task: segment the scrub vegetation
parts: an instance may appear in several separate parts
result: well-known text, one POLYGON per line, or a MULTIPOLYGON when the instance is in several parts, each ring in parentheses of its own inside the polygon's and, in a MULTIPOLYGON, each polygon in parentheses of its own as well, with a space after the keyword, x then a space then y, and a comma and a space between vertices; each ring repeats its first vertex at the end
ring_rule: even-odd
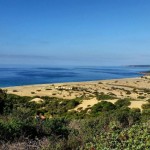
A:
MULTIPOLYGON (((74 108, 79 105, 82 101, 82 97, 77 98, 68 100, 51 97, 29 97, 25 96, 23 97, 12 94, 7 94, 7 92, 3 90, 0 90, 0 149, 8 149, 12 150, 17 149, 27 149, 34 150, 32 149, 55 150, 113 150, 123 149, 146 150, 150 150, 150 100, 147 100, 147 104, 142 105, 142 111, 137 108, 132 109, 128 107, 130 104, 130 99, 120 99, 113 104, 111 102, 103 101, 98 103, 93 106, 81 111, 75 111, 74 108), (44 114, 46 119, 42 121, 35 119, 37 112, 44 114), (40 98, 44 100, 39 103, 32 101, 30 101, 35 98, 40 98)), ((109 98, 113 99, 115 96, 107 96, 102 93, 96 96, 104 100, 109 98)))

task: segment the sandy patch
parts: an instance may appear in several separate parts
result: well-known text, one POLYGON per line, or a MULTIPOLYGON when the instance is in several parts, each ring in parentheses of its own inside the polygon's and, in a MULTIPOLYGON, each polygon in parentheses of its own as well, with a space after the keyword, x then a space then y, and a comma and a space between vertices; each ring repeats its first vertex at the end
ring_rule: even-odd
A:
POLYGON ((41 103, 44 101, 43 99, 39 98, 35 98, 33 99, 29 102, 41 103))
POLYGON ((148 103, 144 101, 131 101, 131 105, 128 107, 133 108, 138 108, 142 109, 141 105, 142 107, 142 105, 148 103))

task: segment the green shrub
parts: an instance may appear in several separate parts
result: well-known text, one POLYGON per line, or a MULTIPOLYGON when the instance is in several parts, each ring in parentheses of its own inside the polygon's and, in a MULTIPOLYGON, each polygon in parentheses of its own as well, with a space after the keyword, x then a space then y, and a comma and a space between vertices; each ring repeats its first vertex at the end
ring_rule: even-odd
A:
POLYGON ((123 107, 120 109, 118 109, 114 112, 113 116, 115 121, 119 122, 120 128, 128 127, 129 125, 129 120, 128 120, 130 113, 130 109, 128 108, 123 107))
POLYGON ((145 99, 147 97, 143 96, 138 96, 137 98, 141 99, 145 99))
MULTIPOLYGON (((24 122, 18 119, 9 117, 10 118, 5 118, 5 120, 3 119, 4 120, 0 120, 0 139, 3 140, 12 140, 17 137, 19 138, 20 137, 25 135, 23 131, 23 128, 25 124, 23 123, 24 122)), ((30 134, 26 135, 29 136, 29 135, 30 134)))
POLYGON ((61 100, 63 101, 59 104, 62 106, 66 108, 67 110, 75 108, 76 106, 80 104, 79 100, 74 99, 72 100, 61 100))
POLYGON ((126 94, 129 95, 131 94, 131 91, 126 91, 126 94))
POLYGON ((150 103, 150 99, 146 100, 149 102, 147 103, 150 103))
POLYGON ((104 94, 103 91, 102 93, 98 94, 100 93, 96 93, 96 96, 98 100, 109 100, 117 98, 113 95, 104 94))
POLYGON ((142 121, 145 122, 146 122, 150 120, 150 109, 144 109, 142 112, 142 121))
POLYGON ((69 128, 67 127, 68 121, 64 118, 53 118, 55 119, 46 120, 43 124, 43 132, 47 135, 51 136, 55 136, 67 138, 69 133, 69 128))
POLYGON ((124 107, 128 107, 131 103, 129 99, 120 99, 115 102, 115 106, 118 108, 124 107))
POLYGON ((106 132, 105 134, 101 134, 97 137, 94 137, 92 141, 87 142, 85 146, 81 148, 87 150, 91 149, 102 150, 107 149, 105 150, 115 149, 119 150, 120 149, 126 149, 143 150, 148 150, 150 146, 150 137, 148 133, 149 133, 148 126, 144 127, 141 125, 135 125, 130 128, 125 129, 120 132, 106 132))
POLYGON ((91 109, 91 113, 95 114, 99 112, 108 111, 114 110, 116 108, 115 105, 110 102, 105 101, 101 101, 103 102, 100 102, 94 105, 91 109))
POLYGON ((150 103, 146 104, 144 104, 142 105, 142 109, 150 109, 150 103))

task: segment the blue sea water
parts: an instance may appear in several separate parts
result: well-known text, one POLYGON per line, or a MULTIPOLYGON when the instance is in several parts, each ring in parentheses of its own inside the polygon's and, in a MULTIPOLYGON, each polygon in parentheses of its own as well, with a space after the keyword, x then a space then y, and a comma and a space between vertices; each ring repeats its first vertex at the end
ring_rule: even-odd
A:
POLYGON ((0 87, 18 86, 23 85, 39 84, 52 83, 71 82, 90 81, 97 80, 114 79, 125 78, 136 77, 141 76, 140 72, 150 70, 150 67, 133 67, 123 66, 115 67, 117 66, 103 67, 104 66, 96 67, 46 67, 24 66, 20 67, 16 66, 4 66, 0 66, 0 87))

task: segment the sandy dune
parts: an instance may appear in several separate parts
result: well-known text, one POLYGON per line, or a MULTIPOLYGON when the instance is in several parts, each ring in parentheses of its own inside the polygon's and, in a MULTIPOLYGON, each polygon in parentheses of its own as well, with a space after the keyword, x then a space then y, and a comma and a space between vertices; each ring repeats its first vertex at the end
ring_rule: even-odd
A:
MULTIPOLYGON (((83 102, 77 106, 74 110, 78 111, 83 110, 84 110, 89 107, 91 107, 99 102, 102 102, 100 101, 99 101, 95 98, 88 100, 83 100, 83 102)), ((141 107, 142 105, 148 103, 145 101, 131 101, 131 105, 128 107, 133 108, 138 108, 143 109, 141 107)), ((117 99, 113 100, 104 100, 110 102, 114 104, 117 100, 117 99)))
POLYGON ((92 98, 94 99, 87 100, 83 100, 83 102, 77 106, 74 110, 80 110, 81 107, 83 111, 85 109, 88 107, 91 107, 99 102, 96 98, 92 98))
POLYGON ((130 107, 136 107, 141 108, 141 105, 148 99, 150 99, 150 77, 148 76, 146 77, 130 78, 124 79, 104 80, 99 81, 79 82, 62 83, 58 84, 44 84, 36 85, 24 86, 20 86, 5 88, 8 92, 9 93, 18 95, 23 96, 45 96, 56 97, 64 99, 73 99, 79 97, 84 96, 84 99, 82 103, 76 109, 80 108, 81 107, 84 109, 93 105, 98 102, 95 95, 95 92, 100 93, 102 92, 106 94, 115 94, 117 99, 122 98, 130 98, 135 100, 137 101, 132 101, 132 103, 130 107))

